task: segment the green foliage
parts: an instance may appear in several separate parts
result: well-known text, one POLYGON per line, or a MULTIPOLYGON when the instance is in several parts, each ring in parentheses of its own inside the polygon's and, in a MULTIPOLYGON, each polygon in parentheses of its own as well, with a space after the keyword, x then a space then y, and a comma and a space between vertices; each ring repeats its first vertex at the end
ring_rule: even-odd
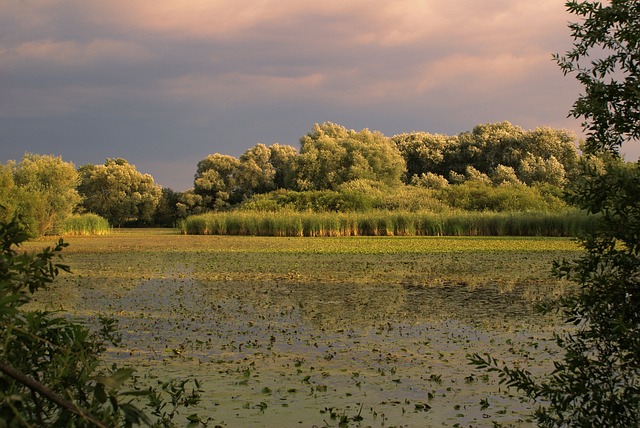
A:
POLYGON ((244 211, 248 210, 255 211, 278 211, 284 209, 299 211, 313 211, 317 212, 328 211, 338 211, 342 212, 355 211, 363 211, 372 209, 375 196, 360 192, 354 191, 346 191, 342 192, 330 190, 297 192, 296 191, 280 190, 268 194, 256 196, 242 205, 241 209, 244 211))
POLYGON ((295 160, 294 168, 296 179, 296 185, 298 190, 314 190, 335 189, 341 184, 349 181, 361 179, 380 181, 392 186, 400 183, 400 179, 406 168, 404 160, 396 146, 386 137, 378 132, 372 132, 367 129, 359 131, 349 130, 337 124, 327 122, 321 125, 316 124, 311 132, 300 139, 301 150, 299 156, 295 160))
POLYGON ((636 1, 614 1, 607 4, 593 1, 568 1, 566 5, 569 11, 579 17, 581 21, 570 25, 574 42, 573 50, 555 58, 565 73, 575 73, 585 92, 574 104, 571 115, 585 119, 584 126, 588 136, 585 148, 589 155, 582 164, 582 170, 573 178, 569 188, 569 200, 596 219, 594 225, 586 230, 580 241, 585 251, 577 260, 555 262, 554 269, 555 276, 572 280, 579 287, 575 293, 545 306, 546 310, 559 309, 570 329, 556 336, 557 345, 564 351, 563 359, 554 363, 554 370, 544 379, 536 379, 529 371, 504 365, 491 356, 471 356, 471 363, 497 373, 503 383, 523 391, 526 396, 541 403, 535 414, 538 425, 545 427, 640 427, 640 236, 640 163, 630 164, 619 160, 620 145, 640 138, 640 101, 638 85, 640 77, 640 3, 636 1))
MULTIPOLYGON (((314 125, 313 129, 300 139, 300 154, 291 146, 257 144, 238 158, 215 153, 199 162, 192 192, 177 203, 177 218, 210 210, 227 210, 242 204, 252 209, 272 210, 281 208, 341 211, 377 209, 409 205, 396 200, 402 182, 428 190, 440 190, 451 184, 460 184, 469 181, 499 186, 506 184, 538 187, 542 185, 563 186, 569 173, 575 170, 578 158, 574 135, 566 131, 542 127, 529 132, 507 122, 475 126, 473 131, 452 137, 422 132, 404 133, 388 138, 378 132, 350 130, 338 124, 328 122, 314 125), (361 183, 377 183, 365 191, 361 183), (379 193, 382 187, 387 194, 379 193)), ((546 199, 539 206, 515 209, 539 209, 550 200, 546 199)), ((416 199, 410 199, 416 210, 416 199)), ((429 202, 436 199, 427 194, 429 202)))
MULTIPOLYGON (((448 177, 451 184, 463 181, 462 175, 469 175, 467 170, 472 169, 471 179, 478 179, 483 174, 490 176, 504 174, 504 168, 511 168, 517 175, 514 179, 529 184, 544 182, 562 186, 565 175, 574 171, 578 158, 574 135, 568 131, 542 127, 529 131, 505 121, 500 123, 491 123, 478 125, 470 132, 464 132, 457 136, 448 136, 418 132, 393 136, 391 140, 397 145, 407 164, 405 183, 411 183, 414 176, 431 173, 448 177)), ((508 182, 515 182, 513 177, 508 182)))
POLYGON ((109 233, 111 229, 107 220, 95 214, 88 213, 90 214, 76 214, 71 216, 64 221, 60 229, 60 234, 65 235, 101 235, 109 233))
POLYGON ((263 144, 258 144, 241 155, 239 159, 240 162, 237 169, 234 174, 236 177, 238 186, 242 189, 246 196, 268 192, 276 188, 275 181, 276 169, 270 161, 272 151, 263 144))
POLYGON ((297 192, 282 190, 256 196, 242 205, 241 210, 260 211, 276 211, 284 209, 299 211, 365 212, 375 210, 424 211, 440 212, 453 209, 472 211, 562 211, 568 208, 556 186, 542 186, 530 187, 523 184, 504 184, 497 186, 492 185, 483 180, 470 180, 454 185, 445 185, 442 177, 426 176, 421 179, 429 181, 420 186, 402 186, 390 188, 382 183, 365 180, 358 180, 344 183, 335 190, 297 192))
POLYGON ((193 207, 200 206, 206 209, 221 209, 242 202, 256 194, 262 194, 285 186, 293 181, 293 175, 291 164, 297 151, 292 146, 281 146, 277 144, 267 147, 263 144, 258 144, 241 155, 239 159, 232 156, 217 153, 208 156, 198 163, 194 184, 194 194, 201 198, 198 202, 192 199, 188 202, 183 202, 182 208, 193 207))
POLYGON ((543 192, 541 188, 527 186, 520 184, 505 184, 498 186, 493 186, 483 181, 477 180, 471 180, 457 185, 451 185, 441 189, 436 197, 444 203, 454 208, 472 211, 556 211, 566 209, 566 204, 555 195, 543 192))
POLYGON ((233 193, 237 187, 234 173, 239 165, 239 160, 231 156, 216 154, 209 155, 198 163, 194 184, 194 191, 197 195, 201 196, 203 205, 210 208, 219 208, 224 206, 235 199, 233 193))
POLYGON ((539 413, 539 419, 548 426, 558 426, 558 421, 569 420, 584 424, 589 420, 599 426, 638 426, 640 422, 640 352, 640 295, 640 202, 637 196, 640 189, 640 169, 638 164, 627 164, 620 161, 609 161, 603 172, 587 168, 572 187, 571 199, 588 212, 599 215, 600 220, 581 241, 586 252, 579 260, 557 263, 554 269, 558 276, 567 278, 579 284, 580 290, 576 295, 570 296, 560 302, 566 321, 579 327, 574 333, 558 337, 558 341, 566 350, 564 362, 557 363, 550 381, 545 386, 543 397, 549 397, 552 401, 550 408, 539 413), (571 397, 573 403, 566 405, 567 397, 571 397))
POLYGON ((547 159, 529 154, 522 159, 518 168, 518 177, 527 184, 532 185, 538 183, 547 183, 562 187, 565 181, 566 172, 562 164, 556 158, 552 156, 547 159))
POLYGON ((196 193, 194 189, 187 190, 189 191, 181 192, 178 196, 178 202, 174 205, 176 206, 177 216, 174 220, 181 220, 185 218, 190 215, 200 214, 205 211, 204 202, 204 198, 200 195, 196 193))
POLYGON ((517 185, 522 184, 522 183, 516 174, 514 168, 510 167, 499 164, 493 171, 491 175, 491 180, 493 184, 497 186, 506 184, 517 185))
POLYGON ((172 420, 182 407, 196 404, 199 397, 198 385, 189 393, 186 382, 174 383, 168 391, 140 387, 133 376, 134 370, 130 368, 102 367, 100 357, 108 345, 119 345, 120 337, 115 329, 115 320, 100 317, 101 328, 95 333, 83 325, 50 312, 30 311, 24 308, 31 295, 50 286, 60 271, 69 271, 68 267, 60 263, 61 250, 68 245, 61 240, 52 248, 46 248, 39 254, 19 253, 14 249, 29 237, 16 221, 0 224, 0 425, 21 427, 36 426, 96 426, 100 427, 115 426, 127 427, 143 424, 154 426, 174 426, 172 420), (149 415, 140 409, 140 401, 147 398, 149 415))
POLYGON ((444 177, 440 175, 429 172, 420 174, 420 176, 414 175, 411 180, 411 184, 415 186, 423 187, 433 189, 441 189, 448 186, 449 184, 448 180, 444 177))
POLYGON ((154 226, 165 227, 175 227, 178 221, 187 216, 181 214, 179 205, 180 203, 182 194, 174 191, 170 188, 163 188, 161 191, 161 196, 153 216, 153 222, 154 226))
POLYGON ((396 145, 406 162, 406 168, 405 183, 408 183, 415 176, 420 176, 426 173, 431 173, 441 175, 447 175, 453 162, 453 155, 458 145, 458 141, 457 137, 452 137, 440 134, 431 134, 424 132, 412 132, 399 134, 391 137, 391 141, 396 145))
POLYGON ((277 236, 575 236, 591 226, 591 222, 583 213, 577 212, 547 213, 540 212, 518 213, 473 212, 457 211, 441 213, 374 210, 366 212, 301 212, 285 210, 276 212, 248 211, 215 212, 188 217, 183 224, 183 233, 190 234, 277 236))
POLYGON ((465 164, 473 166, 482 172, 489 172, 499 164, 512 166, 508 159, 514 157, 513 154, 526 132, 521 128, 506 121, 499 123, 493 123, 478 125, 474 127, 471 133, 467 133, 460 136, 460 141, 462 156, 468 160, 465 164))
POLYGON ((16 212, 17 203, 16 196, 16 190, 13 175, 13 163, 9 163, 8 165, 4 165, 0 164, 0 222, 8 222, 13 218, 16 212))
POLYGON ((0 179, 2 186, 0 193, 0 205, 4 207, 0 215, 0 219, 8 221, 15 215, 31 237, 58 233, 62 222, 72 213, 80 199, 76 187, 78 179, 78 175, 73 164, 64 161, 59 157, 26 153, 19 164, 12 162, 0 169, 0 179))
POLYGON ((274 184, 276 189, 287 188, 292 188, 294 179, 293 164, 297 155, 297 151, 293 146, 274 144, 269 147, 270 153, 270 162, 275 170, 275 174, 273 178, 274 184))
POLYGON ((78 190, 83 198, 81 205, 86 211, 97 214, 105 218, 114 226, 119 227, 125 224, 150 224, 161 197, 161 188, 155 184, 152 175, 139 173, 134 165, 130 165, 125 159, 107 159, 104 165, 85 165, 79 169, 80 179, 78 190))

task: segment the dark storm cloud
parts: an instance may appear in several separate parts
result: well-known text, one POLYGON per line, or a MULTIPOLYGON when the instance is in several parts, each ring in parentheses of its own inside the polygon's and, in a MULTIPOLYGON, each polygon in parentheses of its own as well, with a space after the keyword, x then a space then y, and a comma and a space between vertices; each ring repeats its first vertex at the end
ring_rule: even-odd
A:
POLYGON ((0 4, 0 162, 21 157, 25 151, 57 154, 77 164, 102 163, 108 157, 124 157, 164 185, 182 190, 190 186, 197 162, 213 151, 237 155, 258 142, 293 144, 316 122, 334 121, 351 128, 375 128, 386 134, 415 130, 453 134, 471 129, 475 124, 507 120, 527 128, 545 125, 580 129, 566 114, 579 89, 551 62, 551 53, 568 48, 567 15, 559 1, 499 0, 480 2, 474 0, 340 1, 310 2, 297 0, 225 1, 207 0, 111 1, 9 0, 0 4))

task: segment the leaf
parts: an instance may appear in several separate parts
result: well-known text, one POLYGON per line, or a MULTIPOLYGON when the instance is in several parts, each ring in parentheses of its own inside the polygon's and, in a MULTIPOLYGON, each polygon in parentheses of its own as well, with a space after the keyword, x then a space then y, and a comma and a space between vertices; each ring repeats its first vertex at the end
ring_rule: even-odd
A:
POLYGON ((102 383, 97 383, 94 389, 94 393, 97 400, 102 404, 106 403, 108 397, 105 391, 104 384, 102 383))
POLYGON ((125 416, 125 421, 128 422, 128 427, 132 424, 140 425, 142 421, 143 422, 148 425, 152 425, 150 419, 139 409, 135 406, 129 403, 125 403, 121 405, 121 409, 125 416))
POLYGON ((120 368, 110 376, 107 377, 103 376, 96 377, 96 381, 103 384, 108 388, 113 389, 117 389, 128 380, 132 377, 131 376, 135 370, 131 368, 120 368))
POLYGON ((201 418, 197 415, 199 414, 195 413, 188 416, 187 415, 187 420, 191 422, 192 423, 197 423, 201 421, 201 418))

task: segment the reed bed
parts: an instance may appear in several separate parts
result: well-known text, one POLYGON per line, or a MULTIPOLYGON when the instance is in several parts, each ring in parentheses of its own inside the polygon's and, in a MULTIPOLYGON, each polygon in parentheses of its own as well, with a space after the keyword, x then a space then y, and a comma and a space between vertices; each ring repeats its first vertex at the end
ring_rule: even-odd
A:
POLYGON ((61 227, 60 234, 65 235, 104 235, 110 233, 111 229, 107 220, 98 215, 89 213, 90 214, 82 214, 72 215, 64 221, 61 227))
POLYGON ((578 210, 555 213, 543 212, 514 212, 510 213, 498 212, 469 212, 463 211, 446 213, 381 211, 343 213, 333 212, 307 212, 285 211, 273 212, 251 211, 238 211, 207 213, 187 218, 182 226, 182 234, 314 237, 349 236, 547 236, 568 237, 577 236, 593 224, 593 218, 578 210))

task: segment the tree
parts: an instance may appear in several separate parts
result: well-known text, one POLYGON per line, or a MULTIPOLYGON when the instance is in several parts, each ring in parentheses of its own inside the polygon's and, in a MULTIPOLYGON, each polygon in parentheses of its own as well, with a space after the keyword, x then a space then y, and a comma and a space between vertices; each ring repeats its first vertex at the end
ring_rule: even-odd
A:
POLYGON ((115 159, 107 159, 104 165, 86 165, 79 168, 80 182, 78 189, 83 198, 81 205, 85 210, 99 215, 107 219, 111 225, 118 227, 128 223, 148 224, 152 222, 153 216, 162 194, 160 186, 156 185, 152 176, 148 174, 143 174, 137 171, 135 165, 129 164, 127 160, 120 158, 115 159))
MULTIPOLYGON (((547 127, 540 127, 534 130, 525 131, 520 127, 505 121, 500 123, 493 123, 475 126, 471 133, 460 134, 459 158, 480 171, 488 174, 500 165, 518 169, 523 161, 531 161, 531 159, 539 159, 541 163, 548 162, 552 158, 561 165, 566 172, 571 171, 576 167, 578 159, 575 135, 571 132, 561 129, 554 129, 547 127)), ((462 167, 460 161, 456 172, 462 172, 462 167)), ((519 179, 526 180, 518 174, 519 179)))
POLYGON ((510 184, 517 185, 522 184, 512 167, 505 166, 500 164, 493 171, 491 175, 491 180, 493 184, 497 186, 505 184, 510 184))
MULTIPOLYGON (((134 383, 132 368, 104 367, 99 360, 108 347, 120 344, 120 338, 115 329, 116 325, 113 319, 100 317, 100 328, 95 332, 66 316, 59 316, 54 313, 24 309, 32 295, 50 286, 61 271, 68 271, 69 267, 60 263, 61 251, 68 245, 60 239, 56 245, 36 254, 15 251, 28 236, 16 221, 0 222, 0 426, 14 427, 49 426, 96 427, 146 425, 168 427, 175 426, 171 419, 184 407, 197 404, 200 398, 198 381, 190 391, 187 381, 169 381, 161 389, 140 387, 134 383)), ((200 421, 194 413, 189 420, 200 421)))
POLYGON ((548 183, 557 186, 562 186, 565 181, 566 173, 562 164, 553 156, 547 159, 528 153, 521 161, 517 171, 518 177, 524 182, 529 185, 540 183, 548 183))
POLYGON ((400 134, 391 137, 391 141, 396 145, 405 160, 407 170, 405 180, 407 183, 412 181, 414 176, 420 177, 423 174, 431 173, 441 175, 447 175, 451 167, 449 158, 453 149, 458 146, 458 141, 457 137, 452 137, 440 134, 431 134, 424 132, 413 132, 400 134))
POLYGON ((470 135, 470 140, 462 139, 462 142, 469 141, 461 146, 461 148, 469 160, 469 164, 483 173, 488 173, 500 164, 511 166, 505 162, 504 156, 516 147, 517 147, 525 132, 521 127, 513 125, 507 121, 499 123, 492 123, 475 126, 470 135))
POLYGON ((59 157, 26 153, 19 164, 9 164, 9 168, 13 171, 13 182, 16 192, 14 196, 14 209, 21 222, 31 236, 34 236, 57 233, 63 221, 70 216, 80 201, 80 197, 76 189, 78 182, 78 176, 74 164, 64 161, 59 157))
MULTIPOLYGON (((202 199, 202 207, 206 209, 218 209, 237 204, 246 200, 257 194, 267 193, 275 189, 292 187, 294 173, 292 165, 296 156, 296 151, 294 147, 275 144, 269 147, 260 143, 246 151, 238 158, 217 153, 208 156, 198 163, 194 184, 194 193, 202 199)), ((193 198, 188 197, 189 201, 182 201, 185 208, 191 206, 189 202, 194 202, 193 198)))
POLYGON ((637 1, 627 1, 613 0, 607 7, 596 1, 570 1, 566 3, 568 10, 583 20, 570 25, 575 42, 572 50, 561 56, 554 57, 565 74, 575 74, 576 79, 581 83, 585 91, 575 102, 570 113, 576 118, 584 118, 583 127, 588 134, 586 147, 589 152, 597 152, 603 150, 619 153, 620 146, 627 141, 640 139, 640 116, 639 75, 638 64, 640 55, 638 46, 640 5, 637 1))
POLYGON ((448 180, 444 177, 440 175, 429 172, 423 173, 419 176, 414 174, 412 179, 411 184, 419 187, 423 187, 433 189, 441 189, 448 186, 449 184, 448 180))
MULTIPOLYGON (((536 163, 538 172, 535 180, 519 176, 515 178, 530 183, 534 181, 550 183, 556 186, 561 185, 565 175, 575 170, 578 160, 575 135, 567 130, 543 127, 527 131, 506 121, 505 122, 476 125, 471 132, 465 132, 455 137, 417 132, 397 135, 391 138, 399 149, 407 164, 407 171, 404 181, 409 184, 414 176, 429 172, 444 176, 466 174, 467 167, 473 167, 481 173, 490 175, 500 166, 512 168, 515 172, 524 164, 536 163), (565 171, 558 176, 560 169, 558 165, 565 171)), ((529 173, 525 165, 524 174, 529 173)))
POLYGON ((293 146, 274 144, 269 147, 270 153, 270 162, 275 169, 274 184, 277 189, 292 189, 295 178, 293 170, 293 166, 295 159, 298 155, 297 151, 293 146))
POLYGON ((468 165, 465 170, 465 181, 474 181, 479 182, 485 184, 490 184, 491 180, 487 174, 481 172, 472 166, 468 165))
POLYGON ((397 147, 386 137, 379 132, 374 132, 364 129, 358 132, 330 122, 321 125, 315 124, 313 130, 300 139, 301 148, 298 156, 295 161, 296 185, 299 190, 315 190, 336 189, 340 184, 353 180, 363 179, 379 181, 391 186, 399 184, 406 167, 405 163, 397 147))
POLYGON ((0 221, 7 222, 15 216, 17 201, 16 200, 16 190, 13 175, 12 165, 11 163, 7 165, 0 164, 0 221))
POLYGON ((181 192, 176 192, 170 188, 161 188, 161 197, 154 213, 153 220, 154 226, 165 227, 175 227, 178 221, 181 217, 179 213, 179 207, 181 192))
POLYGON ((627 163, 620 159, 619 152, 622 143, 638 141, 640 133, 640 1, 613 1, 606 4, 594 1, 567 1, 567 9, 581 20, 570 25, 574 43, 571 51, 554 57, 565 74, 574 74, 585 90, 570 110, 573 116, 584 119, 583 126, 587 134, 585 149, 589 155, 601 158, 583 162, 582 171, 573 182, 569 193, 571 201, 599 218, 599 223, 580 240, 585 251, 578 260, 558 262, 554 265, 554 273, 577 283, 577 291, 546 308, 559 307, 566 322, 577 328, 556 335, 556 341, 564 353, 564 359, 554 363, 554 369, 546 379, 537 380, 527 371, 504 366, 491 357, 472 356, 473 363, 497 372, 507 385, 519 388, 530 398, 545 403, 536 410, 535 416, 540 426, 549 427, 587 426, 626 427, 640 427, 640 198, 640 165, 627 163))
POLYGON ((202 214, 205 210, 204 201, 202 196, 195 193, 194 189, 190 189, 186 191, 179 194, 178 201, 176 205, 177 209, 177 219, 183 219, 191 215, 202 214))
POLYGON ((263 144, 259 144, 249 149, 240 156, 237 174, 237 182, 245 198, 251 197, 254 194, 268 193, 276 188, 275 180, 276 170, 274 166, 271 162, 271 155, 272 151, 263 144))
POLYGON ((555 129, 548 127, 540 127, 525 133, 516 150, 511 153, 510 166, 516 168, 523 158, 529 155, 537 156, 545 160, 554 157, 562 166, 567 173, 572 172, 577 166, 579 159, 576 143, 576 137, 573 132, 562 129, 555 129))
POLYGON ((209 155, 198 163, 194 183, 194 192, 202 197, 204 206, 208 208, 220 208, 234 202, 238 202, 241 198, 238 194, 237 179, 237 171, 240 161, 236 158, 232 156, 217 153, 209 155))

